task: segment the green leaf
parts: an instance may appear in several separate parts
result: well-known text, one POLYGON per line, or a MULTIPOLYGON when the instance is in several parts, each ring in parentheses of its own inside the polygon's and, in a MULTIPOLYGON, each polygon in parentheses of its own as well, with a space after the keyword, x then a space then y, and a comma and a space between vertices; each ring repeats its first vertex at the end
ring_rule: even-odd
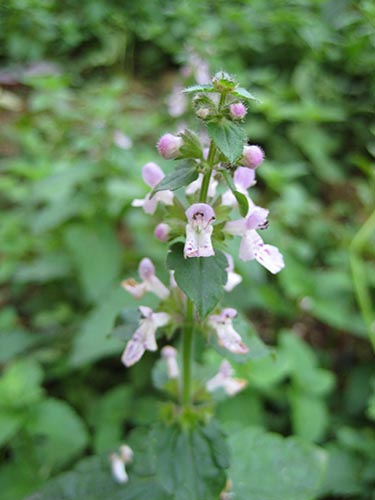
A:
POLYGON ((288 392, 288 398, 291 406, 292 414, 292 422, 294 434, 308 441, 317 442, 323 439, 328 426, 329 420, 327 405, 323 399, 306 393, 292 386, 288 392))
POLYGON ((260 100, 248 91, 246 89, 239 87, 237 87, 233 92, 232 90, 232 95, 234 95, 243 99, 250 100, 256 100, 254 101, 260 102, 260 100))
POLYGON ((173 191, 178 189, 181 187, 186 186, 197 179, 198 173, 195 167, 181 167, 176 169, 172 172, 166 175, 160 182, 152 191, 150 197, 154 196, 157 192, 165 190, 169 190, 173 191))
POLYGON ((226 119, 223 119, 219 122, 209 122, 207 125, 209 136, 214 142, 216 146, 227 159, 230 163, 234 163, 242 154, 246 136, 244 131, 241 127, 226 119))
POLYGON ((83 291, 88 301, 93 302, 97 302, 107 294, 110 288, 116 281, 120 282, 120 277, 122 254, 122 250, 114 232, 114 228, 108 223, 101 222, 92 227, 85 225, 75 225, 68 228, 65 233, 65 240, 69 250, 70 250, 83 291))
POLYGON ((177 426, 166 427, 158 426, 153 433, 156 441, 157 467, 156 473, 159 480, 174 500, 190 500, 194 499, 217 500, 225 484, 225 469, 229 466, 227 446, 222 432, 221 432, 212 421, 208 426, 200 426, 193 429, 181 429, 177 426))
POLYGON ((201 143, 199 138, 197 134, 192 131, 186 128, 182 133, 179 134, 183 140, 183 144, 180 149, 181 156, 185 157, 183 158, 203 159, 203 152, 201 143))
POLYGON ((24 417, 23 415, 15 412, 4 409, 0 409, 0 447, 7 443, 18 430, 22 425, 24 417))
POLYGON ((324 451, 293 438, 283 438, 277 434, 267 433, 259 429, 250 427, 232 435, 230 439, 232 462, 229 475, 233 483, 233 491, 235 498, 257 500, 311 500, 315 498, 323 478, 326 465, 326 457, 324 451))
POLYGON ((75 337, 70 362, 74 366, 82 365, 112 354, 119 353, 124 343, 118 339, 113 337, 108 337, 112 330, 116 317, 123 307, 125 300, 125 292, 120 286, 116 286, 101 304, 91 311, 85 320, 79 332, 75 337))
POLYGON ((13 356, 17 355, 26 350, 34 344, 39 338, 35 335, 31 335, 21 330, 16 330, 9 332, 4 332, 0 333, 0 363, 4 363, 11 359, 13 356))
POLYGON ((171 247, 167 257, 167 263, 169 268, 175 271, 175 280, 179 286, 194 303, 201 317, 204 318, 218 303, 224 293, 224 288, 227 278, 227 260, 225 256, 222 252, 216 251, 216 256, 208 257, 191 258, 185 259, 183 253, 183 244, 177 243, 171 247))
POLYGON ((38 458, 38 462, 45 468, 52 470, 65 464, 78 455, 86 447, 88 440, 88 434, 83 422, 76 412, 64 401, 52 398, 43 401, 33 407, 29 415, 26 423, 25 430, 35 439, 34 450, 38 458))
POLYGON ((26 500, 100 500, 108 499, 115 500, 172 500, 170 496, 166 495, 165 491, 157 482, 153 476, 148 477, 149 471, 142 477, 133 475, 130 470, 128 483, 124 485, 117 484, 112 477, 108 457, 99 457, 95 456, 84 459, 78 464, 74 470, 60 475, 56 478, 51 480, 38 492, 28 497, 26 500))
POLYGON ((188 87, 183 90, 184 93, 189 93, 208 92, 217 92, 217 91, 212 85, 208 84, 204 84, 202 85, 196 85, 188 87))
POLYGON ((41 387, 43 376, 43 372, 39 364, 32 360, 21 360, 15 362, 8 367, 0 379, 0 408, 9 408, 20 409, 25 408, 39 400, 43 394, 43 390, 41 387))

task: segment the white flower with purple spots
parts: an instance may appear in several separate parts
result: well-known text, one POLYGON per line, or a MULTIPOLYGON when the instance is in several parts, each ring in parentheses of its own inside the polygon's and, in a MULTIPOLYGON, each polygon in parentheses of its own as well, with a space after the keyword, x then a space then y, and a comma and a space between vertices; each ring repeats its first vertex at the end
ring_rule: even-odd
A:
MULTIPOLYGON (((194 194, 201 189, 203 178, 203 173, 199 173, 198 178, 187 186, 184 192, 188 195, 192 195, 194 194)), ((210 198, 214 198, 216 195, 216 190, 218 185, 218 181, 214 178, 214 175, 211 175, 207 195, 210 198)))
POLYGON ((185 213, 189 222, 186 226, 186 240, 184 248, 184 258, 199 257, 206 257, 213 256, 215 253, 212 246, 211 237, 213 230, 212 223, 215 219, 215 213, 213 209, 210 205, 203 203, 197 203, 190 206, 185 213))
POLYGON ((154 313, 152 309, 146 306, 140 306, 139 309, 141 316, 138 329, 135 332, 132 337, 128 342, 121 358, 123 364, 127 367, 131 366, 140 360, 146 350, 151 351, 157 351, 157 346, 155 336, 157 328, 164 326, 170 321, 170 315, 164 312, 154 313))
POLYGON ((209 392, 213 392, 220 388, 224 389, 227 395, 233 396, 245 388, 247 384, 246 380, 237 378, 233 378, 234 371, 232 367, 228 361, 224 360, 221 364, 218 373, 206 383, 206 387, 209 392))
POLYGON ((208 323, 215 331, 217 335, 219 345, 236 354, 245 354, 250 350, 243 342, 241 337, 232 325, 233 318, 237 316, 237 311, 232 308, 224 308, 219 315, 210 315, 208 318, 208 323))
POLYGON ((143 282, 139 283, 132 278, 123 281, 121 284, 123 288, 129 292, 134 298, 139 299, 147 292, 151 292, 158 296, 162 300, 166 299, 170 293, 169 289, 165 286, 155 274, 155 268, 152 262, 148 257, 141 260, 138 269, 138 273, 143 282))
MULTIPOLYGON (((148 214, 154 214, 158 204, 160 202, 166 205, 173 205, 173 192, 169 190, 165 190, 155 193, 151 198, 149 192, 144 199, 134 199, 131 206, 138 207, 143 207, 144 212, 148 214)), ((142 170, 142 176, 145 183, 152 188, 156 187, 165 176, 165 175, 159 166, 156 163, 150 162, 145 164, 142 170)))
POLYGON ((241 260, 246 261, 254 259, 273 274, 276 274, 284 268, 284 260, 282 255, 275 246, 264 244, 263 240, 256 231, 258 229, 265 229, 267 226, 267 219, 269 211, 260 207, 253 207, 248 217, 237 220, 227 222, 224 228, 225 232, 242 237, 239 254, 241 260))

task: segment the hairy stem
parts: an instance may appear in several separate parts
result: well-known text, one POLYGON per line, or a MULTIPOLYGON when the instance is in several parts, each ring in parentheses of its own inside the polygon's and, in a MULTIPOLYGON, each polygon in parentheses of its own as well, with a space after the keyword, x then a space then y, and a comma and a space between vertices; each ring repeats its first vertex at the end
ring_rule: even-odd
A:
POLYGON ((186 407, 190 406, 192 389, 192 355, 194 335, 194 303, 187 297, 185 328, 183 334, 183 378, 182 401, 183 406, 186 407))

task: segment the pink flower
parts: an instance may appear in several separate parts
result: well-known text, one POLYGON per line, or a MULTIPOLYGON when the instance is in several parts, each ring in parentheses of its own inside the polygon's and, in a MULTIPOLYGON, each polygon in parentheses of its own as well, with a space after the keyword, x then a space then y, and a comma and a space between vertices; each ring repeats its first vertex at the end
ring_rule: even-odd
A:
POLYGON ((154 313, 151 308, 144 306, 140 306, 139 309, 141 316, 139 327, 128 342, 121 358, 123 364, 127 367, 131 366, 140 360, 146 350, 153 351, 157 350, 155 335, 157 328, 164 326, 170 321, 170 315, 164 312, 154 313))
MULTIPOLYGON (((131 206, 138 207, 143 207, 144 212, 149 214, 153 214, 156 210, 159 201, 160 202, 166 205, 173 205, 173 195, 172 191, 168 190, 158 191, 151 199, 149 192, 144 199, 134 199, 131 206)), ((142 170, 142 176, 144 181, 148 186, 152 188, 156 187, 159 183, 165 176, 165 175, 159 166, 152 162, 148 162, 150 163, 145 164, 142 170)))
POLYGON ((174 379, 179 377, 179 369, 177 361, 177 350, 172 346, 167 345, 162 348, 161 352, 162 356, 166 361, 167 365, 167 370, 168 376, 170 379, 174 379))
POLYGON ((234 372, 233 368, 228 361, 224 360, 221 364, 218 373, 211 379, 206 383, 206 387, 209 392, 213 392, 219 388, 223 388, 227 395, 233 396, 239 392, 246 387, 247 381, 243 379, 233 378, 232 376, 234 372))
MULTIPOLYGON (((255 171, 248 168, 239 166, 236 170, 233 177, 233 181, 237 191, 245 195, 247 199, 249 204, 249 208, 253 207, 254 204, 248 194, 248 189, 256 184, 255 175, 255 171)), ((231 190, 228 190, 222 194, 222 205, 228 206, 237 207, 238 203, 234 195, 231 190)))
POLYGON ((161 223, 157 225, 154 231, 154 234, 156 238, 163 242, 164 242, 168 241, 169 231, 170 233, 170 228, 168 224, 164 223, 161 223))
POLYGON ((243 150, 243 154, 242 161, 243 165, 248 168, 253 169, 257 168, 264 160, 264 152, 259 146, 255 145, 251 145, 249 146, 245 146, 243 150))
POLYGON ((132 278, 125 280, 121 283, 122 287, 130 293, 136 299, 142 298, 147 291, 153 293, 163 300, 167 298, 170 293, 168 289, 159 279, 155 274, 155 268, 152 262, 148 257, 141 260, 138 269, 138 273, 143 282, 139 283, 132 278))
POLYGON ((235 120, 240 120, 244 118, 247 112, 247 110, 244 104, 240 102, 236 103, 234 103, 229 106, 230 113, 231 117, 235 120))
POLYGON ((215 220, 215 213, 210 205, 203 203, 197 203, 190 206, 185 213, 189 222, 186 226, 186 240, 184 248, 184 257, 208 257, 214 255, 215 253, 212 246, 211 237, 213 230, 211 223, 215 220))
POLYGON ((208 319, 208 323, 216 332, 219 345, 236 354, 245 354, 250 350, 243 342, 241 337, 232 325, 232 319, 237 316, 237 311, 232 308, 224 308, 219 315, 210 315, 208 319))
POLYGON ((267 226, 267 218, 269 211, 260 207, 253 207, 249 215, 245 218, 227 222, 223 231, 233 235, 237 235, 242 237, 239 254, 240 259, 246 261, 254 259, 258 261, 263 266, 273 274, 279 273, 284 266, 283 256, 275 246, 264 244, 263 240, 256 231, 256 229, 265 229, 267 226))
POLYGON ((177 136, 167 133, 162 136, 159 140, 157 144, 157 148, 161 156, 165 159, 175 159, 179 155, 181 146, 183 145, 183 140, 181 137, 177 136))

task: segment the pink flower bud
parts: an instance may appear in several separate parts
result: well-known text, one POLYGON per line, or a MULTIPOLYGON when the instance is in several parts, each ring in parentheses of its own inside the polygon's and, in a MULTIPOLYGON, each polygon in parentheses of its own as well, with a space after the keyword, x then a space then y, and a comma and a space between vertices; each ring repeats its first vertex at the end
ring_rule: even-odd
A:
POLYGON ((256 145, 252 145, 248 146, 245 146, 243 150, 243 156, 242 160, 245 167, 253 169, 257 168, 263 161, 264 159, 264 153, 262 149, 258 146, 256 145))
POLYGON ((168 133, 163 135, 160 139, 157 144, 157 148, 161 156, 165 159, 175 159, 179 154, 180 149, 183 144, 182 138, 168 133))
POLYGON ((247 110, 244 104, 240 102, 236 103, 231 104, 229 108, 231 117, 235 120, 240 120, 244 118, 247 112, 247 110))
POLYGON ((164 223, 161 223, 157 225, 154 231, 154 234, 156 238, 163 242, 164 242, 168 241, 169 231, 170 233, 170 228, 168 224, 164 223))

